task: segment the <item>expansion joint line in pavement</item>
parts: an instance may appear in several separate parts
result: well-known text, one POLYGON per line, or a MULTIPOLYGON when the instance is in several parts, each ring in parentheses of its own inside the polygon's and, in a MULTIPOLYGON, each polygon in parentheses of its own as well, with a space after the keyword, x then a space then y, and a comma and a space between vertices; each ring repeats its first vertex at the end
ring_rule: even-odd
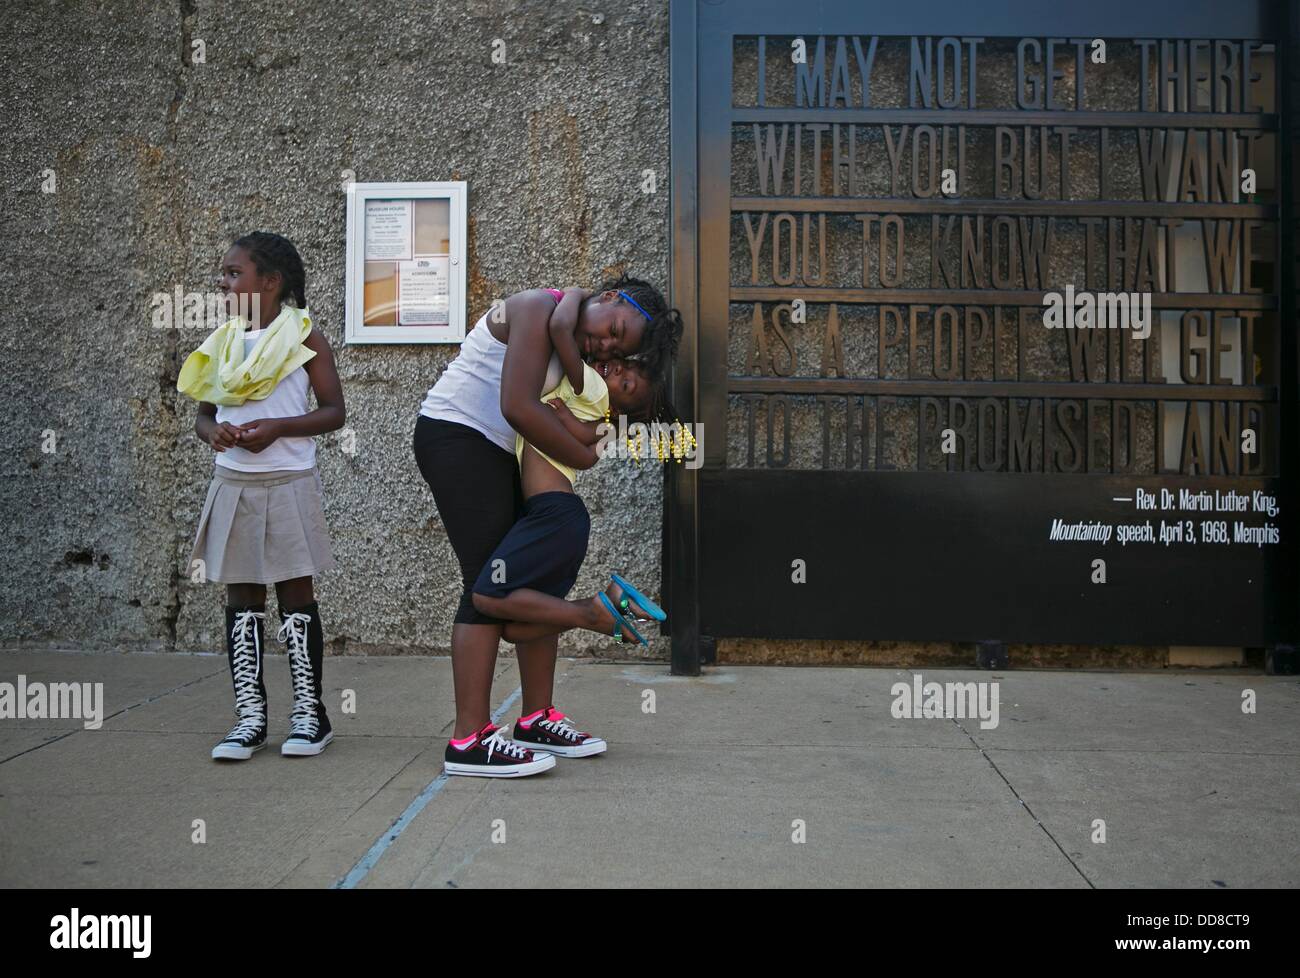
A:
MULTIPOLYGON (((331 889, 354 889, 362 882, 386 851, 443 788, 449 779, 445 771, 427 785, 343 878, 332 884, 331 889)), ((491 718, 492 724, 498 724, 505 714, 522 695, 522 688, 517 686, 513 693, 500 705, 491 718)))
POLYGON ((1061 845, 1046 826, 1035 814, 1030 806, 1019 794, 1010 781, 980 744, 975 739, 955 718, 954 724, 972 743, 1011 792, 1016 799, 1037 825, 1066 859, 1072 867, 1090 888, 1097 889, 1071 856, 1061 845))
MULTIPOLYGON (((221 670, 189 680, 163 692, 149 696, 138 702, 122 708, 103 718, 104 723, 110 720, 136 709, 147 705, 173 693, 222 674, 221 670)), ((74 728, 32 747, 5 758, 0 759, 0 764, 6 763, 26 754, 58 742, 80 731, 84 728, 74 728)))

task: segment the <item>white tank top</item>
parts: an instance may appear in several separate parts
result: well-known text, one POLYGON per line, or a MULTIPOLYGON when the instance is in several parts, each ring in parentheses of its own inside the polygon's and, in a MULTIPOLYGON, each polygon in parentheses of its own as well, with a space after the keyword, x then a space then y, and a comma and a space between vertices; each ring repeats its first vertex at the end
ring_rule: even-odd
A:
MULTIPOLYGON (((500 407, 502 368, 507 345, 491 335, 485 313, 466 337, 456 358, 452 360, 423 400, 419 413, 426 417, 459 423, 475 429, 504 450, 514 454, 516 433, 505 420, 500 407)), ((557 354, 552 354, 541 393, 548 392, 560 383, 564 373, 557 354)))
MULTIPOLYGON (((260 400, 249 400, 239 406, 217 406, 216 421, 239 425, 265 418, 297 417, 309 412, 308 395, 309 382, 305 368, 299 367, 280 381, 267 398, 260 400)), ((216 464, 234 470, 252 472, 312 469, 315 464, 316 445, 314 437, 289 437, 278 439, 258 454, 237 446, 215 454, 216 464)), ((249 354, 263 330, 245 332, 245 355, 249 354)))

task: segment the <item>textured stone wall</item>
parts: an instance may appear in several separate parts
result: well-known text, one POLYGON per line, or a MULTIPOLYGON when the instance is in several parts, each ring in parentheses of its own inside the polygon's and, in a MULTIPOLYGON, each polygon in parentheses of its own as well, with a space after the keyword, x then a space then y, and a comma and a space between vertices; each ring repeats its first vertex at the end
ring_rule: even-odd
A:
MULTIPOLYGON (((190 583, 184 565, 212 466, 212 452, 192 435, 195 405, 173 390, 179 365, 204 332, 150 328, 152 293, 208 289, 229 240, 252 229, 275 230, 295 240, 307 264, 309 304, 336 351, 357 451, 346 454, 336 434, 318 439, 328 518, 340 567, 317 583, 333 651, 446 650, 459 583, 455 560, 409 447, 419 401, 457 350, 455 346, 346 346, 343 342, 345 169, 359 181, 465 180, 469 187, 469 322, 496 298, 527 287, 586 284, 623 267, 666 288, 668 267, 668 21, 666 0, 623 0, 597 5, 539 0, 455 0, 390 5, 361 2, 34 2, 7 3, 0 52, 7 80, 0 90, 4 260, 0 283, 10 313, 2 344, 7 423, 0 427, 6 554, 0 565, 0 642, 70 647, 199 650, 220 648, 221 587, 190 583), (640 189, 645 169, 657 172, 658 194, 640 189), (46 169, 55 171, 55 193, 40 192, 46 169), (505 64, 492 63, 492 44, 505 42, 505 64), (194 41, 202 41, 205 63, 192 64, 194 41)), ((614 568, 658 590, 662 515, 662 473, 610 460, 578 481, 594 520, 591 546, 577 591, 594 592, 614 568)), ((561 651, 606 647, 597 636, 570 633, 561 651)))

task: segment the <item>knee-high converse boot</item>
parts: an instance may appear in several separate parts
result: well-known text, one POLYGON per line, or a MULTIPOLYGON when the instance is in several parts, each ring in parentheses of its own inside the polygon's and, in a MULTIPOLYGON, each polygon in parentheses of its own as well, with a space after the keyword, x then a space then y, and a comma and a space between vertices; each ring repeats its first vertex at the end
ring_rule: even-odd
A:
POLYGON ((291 612, 282 611, 282 625, 276 637, 287 645, 294 699, 290 735, 283 744, 281 752, 283 756, 307 756, 320 754, 332 739, 332 731, 322 700, 323 633, 317 602, 291 612))
POLYGON ((228 656, 235 696, 235 706, 239 721, 226 737, 212 749, 212 759, 245 760, 267 743, 267 699, 263 679, 263 631, 264 607, 237 608, 226 607, 226 635, 228 656))

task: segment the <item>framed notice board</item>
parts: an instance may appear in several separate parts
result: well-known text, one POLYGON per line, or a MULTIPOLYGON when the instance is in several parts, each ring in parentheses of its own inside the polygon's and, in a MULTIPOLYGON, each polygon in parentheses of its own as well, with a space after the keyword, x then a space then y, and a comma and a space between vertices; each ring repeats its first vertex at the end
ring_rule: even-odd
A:
POLYGON ((421 182, 413 183, 356 183, 348 190, 346 272, 346 339, 348 343, 459 343, 465 336, 466 183, 462 182, 421 182))

